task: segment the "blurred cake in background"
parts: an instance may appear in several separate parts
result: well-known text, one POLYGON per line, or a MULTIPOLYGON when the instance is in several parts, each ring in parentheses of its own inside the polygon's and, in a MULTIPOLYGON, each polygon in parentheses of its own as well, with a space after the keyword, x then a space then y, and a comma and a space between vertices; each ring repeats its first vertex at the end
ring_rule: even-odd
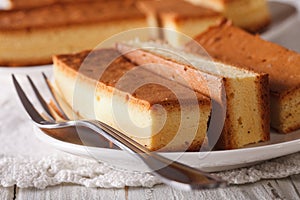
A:
POLYGON ((87 49, 95 48, 99 43, 113 35, 129 29, 147 26, 146 18, 133 4, 117 1, 112 1, 104 3, 100 1, 60 4, 55 4, 48 6, 31 9, 6 11, 0 12, 0 65, 13 66, 23 66, 52 63, 51 55, 58 54, 69 53, 87 49))
POLYGON ((165 29, 160 30, 163 31, 155 36, 161 37, 172 45, 177 46, 183 44, 185 38, 181 36, 180 32, 190 37, 192 37, 199 33, 203 32, 205 30, 210 26, 215 24, 220 21, 223 17, 221 13, 212 10, 204 7, 194 5, 188 2, 181 0, 177 1, 171 0, 147 0, 143 1, 139 1, 137 4, 138 8, 147 15, 147 18, 150 26, 158 26, 165 29))
MULTIPOLYGON (((204 31, 209 27, 218 23, 224 16, 228 16, 236 24, 251 31, 255 31, 262 27, 266 26, 270 19, 266 3, 264 0, 258 0, 252 1, 242 0, 236 1, 232 0, 224 1, 219 0, 213 1, 204 1, 198 0, 197 2, 203 6, 214 5, 210 8, 198 6, 183 0, 84 0, 31 0, 27 1, 19 0, 5 0, 0 2, 0 8, 9 10, 0 10, 0 66, 26 66, 48 64, 52 62, 51 55, 58 54, 71 53, 94 48, 99 44, 112 36, 121 32, 136 28, 153 27, 164 28, 166 29, 148 29, 145 37, 153 39, 165 40, 175 46, 184 44, 188 38, 183 36, 185 35, 192 37, 204 31)), ((134 36, 132 34, 130 39, 141 36, 139 33, 134 36)))
POLYGON ((196 5, 205 6, 215 10, 223 13, 225 17, 233 21, 234 25, 238 26, 251 32, 256 32, 265 27, 271 22, 271 18, 266 0, 186 0, 191 2, 196 5))

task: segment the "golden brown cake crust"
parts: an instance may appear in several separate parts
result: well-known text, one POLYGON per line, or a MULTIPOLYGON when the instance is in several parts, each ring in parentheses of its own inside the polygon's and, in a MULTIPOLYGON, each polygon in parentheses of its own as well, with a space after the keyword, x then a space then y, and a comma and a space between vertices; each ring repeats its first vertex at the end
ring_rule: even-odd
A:
POLYGON ((41 58, 43 59, 37 59, 17 61, 16 60, 6 61, 1 61, 1 66, 10 67, 29 66, 32 67, 38 67, 42 65, 52 64, 51 59, 49 60, 50 59, 45 59, 41 58))
POLYGON ((145 16, 137 9, 133 3, 129 3, 126 1, 122 3, 115 1, 104 3, 100 1, 96 1, 92 2, 84 2, 73 4, 69 3, 63 4, 56 4, 44 7, 35 8, 27 10, 11 11, 4 11, 0 12, 0 31, 11 31, 23 29, 27 29, 28 30, 36 28, 49 28, 61 26, 66 26, 78 24, 83 24, 96 23, 100 22, 109 21, 129 19, 145 19, 145 16))
POLYGON ((269 74, 271 91, 276 94, 283 94, 300 87, 300 69, 299 65, 300 61, 300 54, 270 42, 263 40, 257 35, 254 37, 250 34, 236 27, 232 26, 230 22, 224 22, 219 25, 212 27, 203 33, 195 37, 195 40, 213 57, 224 62, 255 71, 269 74), (231 51, 233 47, 240 50, 238 51, 231 51), (231 37, 234 33, 234 39, 231 37))
MULTIPOLYGON (((127 60, 115 49, 100 49, 92 52, 88 51, 84 51, 76 54, 58 55, 53 57, 54 65, 62 67, 69 68, 82 74, 89 78, 100 82, 107 86, 115 87, 120 78, 123 78, 124 74, 136 68, 137 66, 127 60), (88 55, 88 59, 85 59, 88 55)), ((131 94, 135 98, 147 101, 150 105, 159 104, 163 106, 170 106, 174 109, 179 106, 178 98, 172 91, 161 85, 153 83, 149 83, 140 87, 131 94)), ((139 78, 143 77, 152 76, 160 81, 161 77, 143 69, 138 72, 141 77, 130 77, 126 83, 127 85, 136 84, 139 78)), ((210 105, 210 99, 197 92, 194 92, 198 101, 196 102, 200 105, 210 105)), ((183 99, 182 103, 189 105, 192 103, 189 99, 183 99)), ((180 86, 184 95, 187 88, 180 86)), ((123 88, 117 88, 126 92, 130 92, 123 88)), ((179 97, 183 97, 179 91, 179 97)), ((168 81, 169 85, 172 82, 168 81)))
POLYGON ((259 99, 260 111, 261 115, 261 119, 263 120, 261 124, 263 132, 264 137, 262 141, 268 141, 270 138, 270 125, 269 127, 270 121, 270 100, 269 75, 267 74, 263 74, 265 75, 262 75, 256 80, 261 83, 257 85, 261 86, 258 88, 259 92, 260 95, 261 93, 261 99, 259 99))

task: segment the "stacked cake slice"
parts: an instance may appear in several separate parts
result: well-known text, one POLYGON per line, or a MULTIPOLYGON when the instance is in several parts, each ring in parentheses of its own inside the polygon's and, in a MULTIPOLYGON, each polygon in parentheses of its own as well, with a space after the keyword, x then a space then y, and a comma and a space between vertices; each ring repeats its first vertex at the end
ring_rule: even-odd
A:
POLYGON ((130 62, 115 49, 102 49, 91 52, 87 51, 75 54, 54 56, 54 72, 56 85, 63 97, 72 107, 77 112, 82 116, 86 118, 98 119, 118 129, 148 148, 152 150, 179 151, 191 150, 198 151, 205 140, 207 128, 211 107, 210 99, 200 93, 193 90, 186 85, 184 86, 168 80, 159 75, 151 72, 130 62))
MULTIPOLYGON (((198 35, 195 39, 211 56, 217 60, 234 65, 240 68, 251 70, 261 73, 268 73, 270 78, 271 104, 271 125, 280 132, 287 133, 300 128, 300 54, 296 52, 287 49, 278 45, 264 40, 257 36, 252 35, 238 28, 233 26, 229 22, 224 22, 217 26, 212 27, 202 34, 198 35)), ((194 41, 187 45, 187 48, 191 50, 194 45, 194 41)))
MULTIPOLYGON (((87 51, 76 54, 54 56, 54 73, 57 86, 64 99, 71 105, 73 109, 85 118, 91 118, 100 120, 120 130, 151 150, 165 150, 172 151, 199 150, 207 140, 205 138, 209 122, 213 120, 213 111, 216 115, 220 115, 219 121, 213 121, 212 127, 221 125, 219 132, 208 135, 208 143, 219 149, 228 149, 239 148, 249 144, 269 140, 268 80, 266 74, 259 74, 219 63, 214 63, 203 58, 184 52, 179 53, 190 62, 187 63, 178 57, 155 50, 146 50, 153 43, 141 43, 135 42, 135 45, 123 44, 118 44, 116 49, 102 49, 91 52, 87 51), (222 96, 224 88, 227 96, 222 96)), ((171 51, 175 50, 168 46, 171 51)))
MULTIPOLYGON (((180 82, 175 78, 181 75, 191 85, 193 89, 210 97, 218 103, 226 103, 226 112, 224 126, 217 145, 217 149, 228 149, 239 148, 249 144, 268 140, 270 131, 269 124, 269 103, 268 80, 268 75, 263 73, 257 73, 232 66, 210 61, 205 58, 201 57, 170 47, 151 42, 147 43, 141 43, 136 41, 128 44, 118 44, 117 47, 125 56, 133 62, 139 65, 144 65, 148 63, 158 64, 162 64, 168 68, 174 74, 165 78, 180 82), (225 92, 225 97, 220 96, 223 85, 225 92), (225 101, 220 98, 225 98, 225 101)), ((154 72, 161 74, 164 70, 158 71, 155 68, 154 72)), ((213 126, 222 123, 222 120, 217 121, 213 126)), ((209 134, 208 137, 214 137, 209 134)), ((215 138, 211 139, 215 142, 215 138)))

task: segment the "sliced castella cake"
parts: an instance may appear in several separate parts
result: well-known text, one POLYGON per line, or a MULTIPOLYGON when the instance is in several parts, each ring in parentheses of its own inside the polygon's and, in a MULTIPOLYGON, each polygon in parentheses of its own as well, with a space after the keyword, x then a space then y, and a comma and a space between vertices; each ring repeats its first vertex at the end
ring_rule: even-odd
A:
POLYGON ((210 99, 203 95, 173 81, 168 80, 130 62, 125 58, 115 49, 100 49, 92 52, 86 51, 77 54, 59 55, 54 57, 54 75, 56 85, 63 97, 72 107, 76 111, 83 117, 97 119, 106 123, 118 129, 151 150, 182 151, 188 150, 193 151, 199 150, 205 139, 207 129, 207 125, 211 107, 210 99))
MULTIPOLYGON (((225 124, 220 138, 216 147, 220 149, 230 149, 239 148, 249 144, 268 140, 270 132, 269 121, 269 103, 268 80, 268 75, 256 73, 229 65, 210 61, 205 58, 201 57, 173 48, 168 45, 163 45, 152 42, 146 42, 142 43, 138 41, 133 41, 129 43, 121 43, 117 44, 117 48, 126 57, 133 62, 139 65, 143 65, 151 63, 163 64, 173 70, 174 75, 167 78, 176 80, 176 76, 180 75, 184 77, 187 82, 197 91, 209 96, 213 99, 219 97, 210 95, 219 93, 215 91, 221 88, 205 87, 214 83, 218 86, 221 81, 226 91, 226 107, 227 105, 225 124)), ((155 69, 154 72, 160 73, 162 72, 155 69)), ((220 99, 215 100, 220 102, 220 99)))
MULTIPOLYGON (((202 34, 198 35, 195 39, 214 59, 231 64, 235 65, 240 68, 249 69, 258 72, 268 73, 270 80, 271 102, 271 126, 283 133, 287 133, 300 128, 300 54, 296 52, 287 49, 278 45, 264 40, 257 36, 252 35, 238 28, 233 26, 229 23, 221 23, 220 25, 212 27, 202 34)), ((191 49, 192 43, 187 44, 187 48, 191 49)))

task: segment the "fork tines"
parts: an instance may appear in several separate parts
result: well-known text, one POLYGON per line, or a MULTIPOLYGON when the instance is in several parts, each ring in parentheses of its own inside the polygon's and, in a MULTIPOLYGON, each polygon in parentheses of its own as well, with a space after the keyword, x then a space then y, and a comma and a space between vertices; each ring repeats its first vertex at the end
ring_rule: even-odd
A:
POLYGON ((33 81, 29 75, 27 75, 27 78, 40 104, 45 112, 44 116, 40 114, 39 113, 33 105, 25 93, 20 84, 17 80, 14 74, 12 74, 12 76, 13 82, 19 97, 25 109, 30 116, 32 120, 38 123, 47 120, 54 121, 58 119, 56 118, 62 118, 63 120, 67 120, 69 119, 63 110, 59 105, 55 96, 51 85, 45 73, 42 73, 44 79, 52 97, 54 104, 52 103, 50 107, 49 105, 39 91, 36 85, 33 81))

